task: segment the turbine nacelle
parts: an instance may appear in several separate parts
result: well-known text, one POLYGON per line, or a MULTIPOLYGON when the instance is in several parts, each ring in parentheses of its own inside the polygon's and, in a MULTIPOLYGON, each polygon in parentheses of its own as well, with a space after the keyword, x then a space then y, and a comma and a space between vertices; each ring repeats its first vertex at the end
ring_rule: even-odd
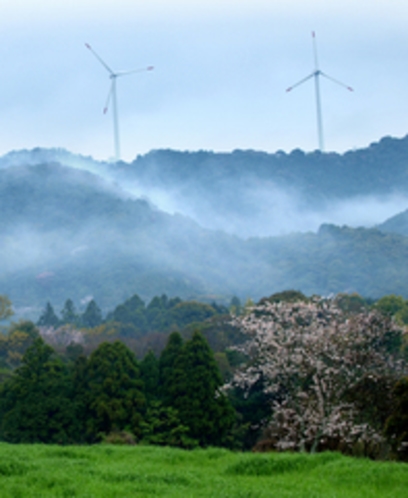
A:
POLYGON ((322 122, 321 101, 320 94, 319 77, 322 76, 343 87, 350 91, 354 91, 353 88, 326 74, 319 69, 318 62, 316 42, 316 36, 314 31, 312 32, 313 44, 314 59, 315 65, 315 70, 310 74, 292 86, 287 88, 286 92, 288 92, 299 86, 310 79, 314 78, 315 84, 316 104, 317 120, 318 134, 319 144, 319 148, 322 152, 324 148, 323 139, 323 126, 322 122))

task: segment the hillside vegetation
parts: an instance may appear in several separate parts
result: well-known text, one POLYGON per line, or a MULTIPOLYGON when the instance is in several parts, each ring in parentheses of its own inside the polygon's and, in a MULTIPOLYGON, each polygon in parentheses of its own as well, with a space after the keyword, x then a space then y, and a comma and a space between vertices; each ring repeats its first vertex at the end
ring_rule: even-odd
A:
POLYGON ((14 152, 0 158, 0 251, 2 262, 0 273, 0 292, 9 296, 21 316, 36 317, 47 300, 60 308, 68 297, 79 303, 95 299, 104 311, 136 293, 146 300, 163 293, 185 299, 218 300, 225 305, 235 294, 245 301, 292 287, 308 294, 327 295, 340 292, 356 292, 372 299, 393 293, 408 297, 407 232, 403 214, 384 222, 381 213, 399 214, 394 209, 405 210, 408 197, 408 139, 385 138, 365 149, 339 154, 304 153, 298 150, 273 154, 251 151, 235 151, 231 153, 156 151, 137 157, 133 163, 101 163, 57 149, 14 152), (359 216, 369 218, 374 226, 358 227, 359 216), (330 219, 345 220, 340 224, 329 223, 330 219))
MULTIPOLYGON (((397 296, 386 296, 372 306, 360 296, 342 294, 331 299, 306 296, 297 291, 286 291, 264 298, 256 305, 241 306, 236 297, 231 304, 231 316, 224 308, 162 297, 153 299, 146 308, 137 294, 119 306, 104 319, 96 303, 92 300, 83 314, 76 313, 72 300, 67 300, 59 319, 49 303, 38 321, 39 327, 28 321, 13 322, 0 336, 0 440, 12 443, 93 444, 102 440, 173 446, 184 448, 218 446, 235 449, 282 450, 321 452, 329 450, 379 459, 407 459, 406 407, 408 398, 406 313, 408 302, 397 296)), ((10 317, 11 305, 7 298, 0 296, 2 319, 10 317)))

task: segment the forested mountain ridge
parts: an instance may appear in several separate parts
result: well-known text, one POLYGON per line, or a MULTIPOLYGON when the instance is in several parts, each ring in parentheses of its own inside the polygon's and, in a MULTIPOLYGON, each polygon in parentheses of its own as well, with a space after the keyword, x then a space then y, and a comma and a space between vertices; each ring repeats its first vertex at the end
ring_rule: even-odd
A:
POLYGON ((259 151, 237 150, 230 153, 217 153, 209 151, 186 152, 169 150, 156 150, 137 156, 133 162, 108 163, 77 155, 61 149, 37 149, 11 152, 0 158, 0 170, 15 166, 59 163, 73 168, 88 170, 119 186, 130 196, 148 199, 161 210, 186 215, 204 227, 223 231, 244 237, 278 235, 301 231, 316 231, 322 223, 345 224, 352 226, 373 226, 406 209, 408 202, 408 136, 401 139, 386 137, 366 148, 350 151, 343 154, 314 152, 306 153, 298 149, 288 153, 280 151, 273 154, 259 151))
POLYGON ((390 218, 383 223, 377 226, 379 229, 385 232, 392 233, 400 234, 401 235, 408 236, 408 210, 404 210, 406 211, 401 212, 390 218))
POLYGON ((136 293, 146 300, 164 293, 186 299, 209 296, 229 301, 232 295, 256 299, 289 288, 299 289, 305 293, 325 295, 341 292, 357 292, 366 297, 375 298, 394 293, 408 297, 408 238, 400 234, 386 233, 378 212, 371 213, 379 228, 349 228, 344 221, 337 227, 321 213, 321 229, 314 231, 308 230, 308 215, 321 203, 338 202, 340 197, 360 195, 364 211, 371 211, 363 199, 365 194, 386 196, 397 191, 404 202, 407 189, 408 139, 386 139, 365 149, 340 155, 300 152, 268 154, 250 151, 235 151, 231 153, 156 151, 139 157, 132 163, 109 164, 77 156, 58 149, 14 152, 0 158, 0 249, 2 264, 0 275, 0 294, 8 294, 17 308, 33 307, 37 316, 46 301, 52 301, 57 308, 69 297, 77 303, 92 296, 104 310, 136 293), (257 236, 240 237, 224 231, 205 228, 199 224, 200 217, 216 225, 234 227, 234 222, 246 222, 257 236), (291 216, 303 228, 303 232, 270 237, 276 222, 290 228, 291 216), (278 180, 287 190, 278 190, 278 180), (173 207, 166 212, 159 205, 173 207))
POLYGON ((386 137, 364 149, 349 151, 343 154, 314 152, 306 153, 298 148, 287 154, 281 150, 273 154, 259 151, 243 150, 236 150, 231 153, 216 153, 208 151, 184 152, 169 150, 152 151, 143 156, 138 156, 131 164, 121 163, 113 167, 119 174, 132 175, 140 181, 157 185, 176 185, 184 183, 222 186, 222 182, 226 179, 244 180, 251 178, 257 181, 271 180, 280 186, 301 190, 310 202, 330 198, 345 198, 358 195, 389 194, 398 191, 408 193, 408 136, 402 139, 386 137))
POLYGON ((306 153, 297 148, 289 153, 279 151, 272 153, 250 150, 235 150, 230 153, 218 153, 210 151, 196 151, 154 150, 144 155, 139 155, 131 162, 110 163, 71 153, 63 149, 46 149, 38 148, 30 150, 12 151, 0 158, 0 170, 14 166, 56 163, 89 171, 113 178, 135 179, 142 184, 158 187, 165 186, 202 185, 203 187, 222 188, 228 180, 244 181, 252 178, 257 181, 270 181, 282 186, 302 191, 310 201, 322 198, 345 198, 358 195, 389 194, 397 192, 408 193, 408 135, 402 138, 385 137, 365 148, 348 151, 342 154, 332 152, 324 153, 317 151, 306 153))

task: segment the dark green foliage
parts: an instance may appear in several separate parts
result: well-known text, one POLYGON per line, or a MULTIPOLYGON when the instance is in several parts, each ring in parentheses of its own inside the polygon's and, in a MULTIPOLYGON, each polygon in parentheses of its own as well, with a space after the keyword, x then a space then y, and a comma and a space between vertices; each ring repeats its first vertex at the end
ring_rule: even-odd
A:
POLYGON ((167 446, 175 446, 183 448, 194 448, 199 443, 188 436, 189 428, 181 423, 179 415, 176 409, 172 407, 163 405, 158 401, 153 401, 148 408, 144 421, 142 424, 143 442, 151 444, 167 446))
POLYGON ((159 361, 159 389, 160 397, 164 403, 164 404, 168 406, 172 404, 173 400, 172 386, 176 383, 175 371, 176 361, 177 361, 181 353, 183 345, 183 340, 181 335, 177 332, 172 332, 169 336, 167 344, 161 354, 159 361))
POLYGON ((223 444, 235 420, 234 411, 228 400, 220 391, 222 380, 212 352, 203 336, 196 331, 191 339, 185 343, 175 362, 172 378, 172 383, 168 387, 167 393, 172 401, 170 405, 177 409, 182 423, 189 428, 189 436, 197 441, 203 446, 223 444))
POLYGON ((134 326, 136 330, 145 331, 146 327, 146 322, 144 313, 145 311, 145 304, 137 294, 136 294, 122 304, 116 307, 114 311, 107 316, 107 321, 113 321, 118 322, 124 324, 130 324, 134 326))
POLYGON ((245 337, 241 330, 231 323, 231 316, 223 314, 221 315, 217 315, 201 323, 193 323, 186 326, 182 331, 183 337, 191 337, 195 331, 199 331, 205 338, 214 352, 223 352, 230 347, 244 342, 245 337))
POLYGON ((136 294, 122 304, 116 307, 115 310, 107 315, 107 321, 111 321, 132 326, 135 333, 143 334, 147 332, 158 331, 166 332, 176 328, 180 329, 189 324, 196 322, 201 322, 217 314, 224 313, 226 311, 222 306, 216 309, 212 306, 194 301, 183 301, 179 298, 169 299, 165 294, 160 297, 154 297, 146 307, 144 301, 136 294))
POLYGON ((265 390, 265 384, 261 375, 257 382, 248 390, 236 387, 229 392, 229 398, 238 415, 237 426, 236 430, 240 439, 234 443, 241 445, 241 449, 248 450, 252 449, 261 435, 265 422, 269 419, 274 396, 265 390))
POLYGON ((191 301, 181 302, 172 308, 171 315, 173 321, 177 326, 181 328, 189 324, 196 322, 202 322, 216 314, 216 311, 209 305, 197 302, 191 301))
POLYGON ((72 392, 72 398, 74 401, 76 406, 77 422, 80 429, 77 434, 76 441, 80 443, 93 440, 91 439, 96 436, 87 432, 87 426, 90 413, 88 405, 89 403, 88 388, 89 390, 88 381, 88 374, 87 369, 88 359, 83 355, 79 355, 74 361, 71 371, 73 391, 72 392))
POLYGON ((391 442, 395 452, 399 459, 406 461, 408 461, 408 377, 405 377, 396 384, 393 391, 394 400, 391 414, 387 420, 385 426, 385 433, 391 442))
POLYGON ((88 303, 84 312, 81 316, 80 321, 82 326, 89 328, 97 327, 101 324, 103 320, 102 315, 102 311, 93 299, 88 303))
POLYGON ((160 297, 157 296, 153 298, 147 306, 145 314, 150 330, 161 331, 165 331, 171 329, 173 325, 177 327, 177 323, 174 319, 170 311, 181 302, 181 299, 177 298, 169 299, 165 294, 160 297))
POLYGON ((373 307, 385 315, 391 317, 395 316, 400 310, 404 307, 405 301, 402 296, 397 296, 393 294, 384 296, 376 301, 373 307))
POLYGON ((141 379, 144 385, 144 391, 146 399, 148 404, 155 400, 157 400, 159 392, 159 362, 155 355, 150 349, 139 364, 140 370, 141 379))
POLYGON ((15 443, 32 443, 36 442, 49 443, 67 443, 75 441, 76 435, 79 428, 76 422, 76 408, 72 400, 72 387, 69 372, 60 360, 56 358, 53 349, 44 343, 41 338, 36 338, 32 346, 28 348, 22 360, 22 364, 6 382, 0 387, 0 439, 15 443))
POLYGON ((50 302, 47 302, 45 309, 41 315, 37 323, 37 325, 42 326, 53 327, 57 327, 60 323, 60 321, 55 312, 50 302))
POLYGON ((224 444, 234 421, 234 412, 226 397, 221 393, 219 389, 223 382, 213 354, 206 340, 199 332, 195 332, 190 340, 183 344, 182 336, 175 332, 170 335, 166 348, 162 352, 159 363, 160 375, 160 394, 165 406, 175 408, 183 425, 188 427, 188 436, 197 441, 203 446, 224 444))
POLYGON ((393 379, 382 376, 366 375, 346 393, 345 401, 352 403, 356 409, 358 414, 357 419, 358 423, 367 423, 377 431, 381 433, 384 427, 386 421, 390 414, 393 401, 393 396, 392 392, 393 386, 393 379))
POLYGON ((61 311, 61 323, 64 324, 69 324, 76 325, 78 322, 79 317, 78 316, 76 312, 74 303, 71 299, 67 299, 65 302, 63 309, 61 311))
POLYGON ((120 340, 113 343, 102 343, 91 355, 85 366, 78 362, 78 371, 77 384, 80 393, 82 389, 82 405, 87 412, 82 416, 86 421, 86 428, 87 438, 91 440, 97 439, 100 433, 108 434, 114 431, 128 430, 138 436, 140 432, 140 425, 145 408, 145 398, 143 392, 143 384, 140 378, 140 374, 136 359, 132 352, 120 340))
POLYGON ((84 354, 84 349, 82 345, 77 343, 71 343, 66 347, 65 352, 65 356, 68 360, 69 361, 76 361, 80 356, 84 354))

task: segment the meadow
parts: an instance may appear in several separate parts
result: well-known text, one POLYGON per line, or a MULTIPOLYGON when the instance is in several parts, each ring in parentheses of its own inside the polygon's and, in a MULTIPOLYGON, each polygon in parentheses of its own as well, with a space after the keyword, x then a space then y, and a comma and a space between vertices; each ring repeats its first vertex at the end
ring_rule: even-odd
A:
POLYGON ((304 454, 274 454, 236 453, 223 449, 199 449, 190 451, 164 447, 99 445, 88 446, 14 445, 0 443, 0 494, 2 498, 62 497, 107 498, 145 497, 250 498, 276 497, 283 498, 401 498, 408 497, 408 465, 402 463, 373 461, 348 457, 336 453, 304 454))

